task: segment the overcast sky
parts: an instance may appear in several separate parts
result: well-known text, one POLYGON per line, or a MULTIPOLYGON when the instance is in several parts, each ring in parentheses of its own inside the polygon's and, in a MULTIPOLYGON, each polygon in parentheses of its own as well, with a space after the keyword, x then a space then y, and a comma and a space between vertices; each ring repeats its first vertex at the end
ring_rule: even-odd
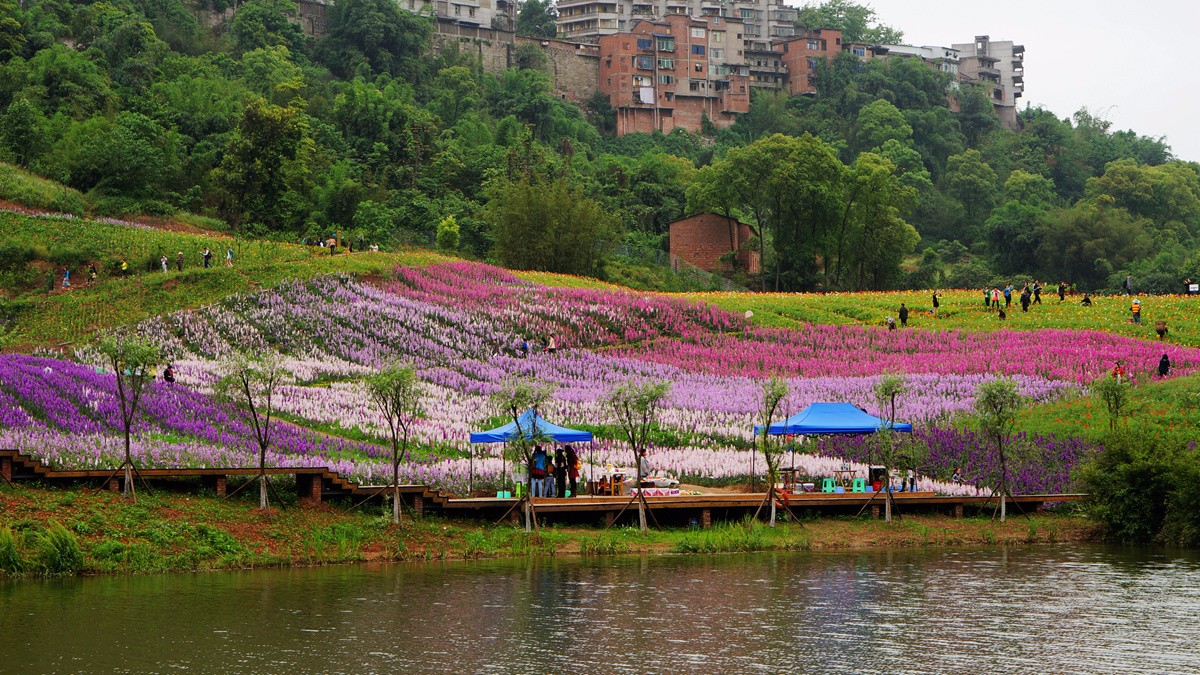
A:
POLYGON ((1165 138, 1177 158, 1200 162, 1200 46, 1196 33, 1200 26, 1200 3, 1195 0, 1143 0, 1139 2, 1108 0, 1002 0, 987 2, 964 0, 859 0, 875 10, 880 21, 903 31, 907 44, 944 46, 971 42, 976 35, 987 35, 998 41, 1011 40, 1025 46, 1025 92, 1021 105, 1042 106, 1064 119, 1082 107, 1112 122, 1112 130, 1131 129, 1141 135, 1165 138))

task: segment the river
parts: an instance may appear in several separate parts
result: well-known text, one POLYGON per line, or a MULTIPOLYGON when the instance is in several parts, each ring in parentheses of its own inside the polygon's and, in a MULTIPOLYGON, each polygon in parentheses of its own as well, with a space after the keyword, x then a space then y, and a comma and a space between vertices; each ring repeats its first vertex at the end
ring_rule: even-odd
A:
POLYGON ((339 567, 223 573, 0 581, 0 672, 451 672, 455 673, 644 672, 926 672, 931 673, 1200 672, 1200 554, 1078 545, 1033 547, 641 557, 339 567))

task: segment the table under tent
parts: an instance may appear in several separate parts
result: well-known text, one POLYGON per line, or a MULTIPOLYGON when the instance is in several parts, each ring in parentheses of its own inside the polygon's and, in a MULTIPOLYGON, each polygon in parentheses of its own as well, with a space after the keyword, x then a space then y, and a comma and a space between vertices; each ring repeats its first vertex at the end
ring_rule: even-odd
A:
MULTIPOLYGON (((521 415, 518 419, 492 429, 470 433, 470 444, 507 443, 518 438, 518 433, 527 440, 546 439, 558 443, 593 443, 593 434, 588 431, 572 429, 553 424, 545 420, 535 410, 531 409, 521 415)), ((472 450, 471 480, 473 484, 473 459, 474 453, 472 450)), ((514 485, 518 484, 515 476, 511 476, 514 485)))
MULTIPOLYGON (((911 423, 893 423, 870 414, 851 403, 813 403, 796 414, 782 421, 771 424, 767 430, 770 435, 798 436, 872 434, 882 429, 891 429, 897 432, 912 433, 911 423)), ((784 490, 792 493, 804 491, 796 479, 800 469, 795 466, 795 447, 793 443, 792 450, 792 467, 781 468, 780 472, 784 479, 784 490)), ((823 491, 843 491, 854 485, 852 474, 857 472, 840 471, 831 484, 822 487, 823 491), (829 490, 825 487, 834 487, 829 490)), ((763 425, 756 425, 753 430, 756 436, 763 433, 763 425)), ((864 478, 864 486, 873 476, 869 475, 864 478)), ((873 473, 880 467, 871 467, 869 471, 873 473)))

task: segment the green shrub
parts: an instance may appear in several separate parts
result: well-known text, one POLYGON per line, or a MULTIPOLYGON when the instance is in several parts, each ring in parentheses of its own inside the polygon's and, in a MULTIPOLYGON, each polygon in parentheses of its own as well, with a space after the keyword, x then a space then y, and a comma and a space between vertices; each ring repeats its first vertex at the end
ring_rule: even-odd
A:
POLYGON ((49 180, 34 175, 11 165, 0 163, 0 199, 25 205, 32 208, 77 215, 85 214, 86 209, 86 201, 83 195, 77 191, 49 180))
POLYGON ((75 534, 56 521, 51 521, 39 537, 39 562, 41 570, 46 574, 72 574, 80 572, 84 565, 84 555, 75 534))
POLYGON ((10 527, 0 528, 0 572, 10 575, 18 575, 25 571, 27 564, 20 551, 21 538, 20 534, 14 534, 10 527))

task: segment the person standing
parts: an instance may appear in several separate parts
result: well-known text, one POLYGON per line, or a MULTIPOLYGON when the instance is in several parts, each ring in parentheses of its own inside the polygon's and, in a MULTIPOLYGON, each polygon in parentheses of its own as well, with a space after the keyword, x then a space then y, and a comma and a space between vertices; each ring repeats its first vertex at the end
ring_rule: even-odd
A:
POLYGON ((160 261, 161 270, 165 273, 168 272, 169 262, 167 257, 165 254, 161 256, 160 261))
POLYGON ((1022 312, 1028 312, 1030 304, 1030 293, 1027 287, 1023 291, 1020 297, 1020 301, 1022 312))
POLYGON ((557 340, 555 334, 551 334, 548 338, 546 348, 546 352, 552 355, 556 353, 557 349, 557 340))
POLYGON ((225 259, 225 267, 233 267, 234 253, 231 246, 227 248, 225 259))
POLYGON ((906 327, 909 315, 909 311, 905 304, 906 303, 902 303, 900 308, 898 314, 900 321, 901 327, 906 327))
POLYGON ((213 255, 210 248, 206 247, 205 248, 202 255, 203 261, 203 267, 207 269, 211 267, 211 260, 213 255))
POLYGON ((1042 304, 1041 302, 1040 295, 1042 288, 1039 281, 1035 280, 1033 286, 1033 304, 1042 304))
POLYGON ((546 473, 544 479, 544 488, 543 490, 544 496, 552 498, 558 496, 556 490, 556 466, 552 457, 548 455, 547 460, 546 473))
POLYGON ((638 463, 639 480, 645 480, 645 478, 651 474, 652 467, 647 458, 646 450, 642 449, 640 452, 638 463))
POLYGON ((119 268, 123 277, 128 274, 128 264, 126 260, 122 257, 119 268))
POLYGON ((1060 284, 1058 286, 1058 295, 1060 299, 1060 303, 1064 301, 1067 288, 1065 281, 1060 281, 1060 284))
POLYGON ((1133 285, 1131 273, 1127 275, 1123 283, 1123 288, 1126 294, 1131 296, 1133 291, 1133 285))
POLYGON ((1164 353, 1162 356, 1158 365, 1158 373, 1160 377, 1165 377, 1169 374, 1171 367, 1171 363, 1168 354, 1164 353))
POLYGON ((1141 324, 1141 308, 1139 299, 1135 298, 1132 302, 1131 309, 1132 319, 1132 323, 1137 324, 1141 324))
POLYGON ((531 480, 531 497, 540 497, 545 496, 545 481, 548 458, 542 446, 537 445, 530 461, 529 472, 531 480))
POLYGON ((1012 294, 1014 289, 1013 285, 1009 282, 1003 290, 1003 292, 1005 303, 1005 308, 1010 307, 1012 302, 1012 294))
POLYGON ((1114 367, 1110 374, 1119 382, 1124 380, 1126 374, 1122 364, 1120 361, 1117 361, 1114 367))
POLYGON ((567 476, 568 472, 567 459, 564 448, 560 446, 556 451, 554 459, 556 490, 556 496, 561 497, 567 496, 567 476))
POLYGON ((580 472, 580 460, 578 455, 574 448, 570 445, 565 445, 565 455, 567 467, 567 475, 569 479, 569 494, 564 496, 577 497, 577 483, 580 472))
POLYGON ((62 287, 69 289, 71 285, 70 282, 70 272, 69 268, 64 269, 64 273, 62 281, 62 287))
POLYGON ((932 292, 932 312, 935 318, 937 317, 940 304, 939 301, 939 295, 937 291, 932 292))
POLYGON ((178 271, 182 272, 184 265, 184 254, 182 251, 178 251, 176 258, 176 263, 178 271))
POLYGON ((991 294, 992 306, 998 309, 1000 305, 1001 293, 998 286, 993 288, 991 294))
POLYGON ((984 304, 985 308, 989 308, 991 303, 991 294, 988 288, 984 287, 983 290, 983 296, 984 304))
POLYGON ((89 267, 88 281, 89 285, 93 285, 97 281, 98 272, 96 267, 93 262, 89 267))

